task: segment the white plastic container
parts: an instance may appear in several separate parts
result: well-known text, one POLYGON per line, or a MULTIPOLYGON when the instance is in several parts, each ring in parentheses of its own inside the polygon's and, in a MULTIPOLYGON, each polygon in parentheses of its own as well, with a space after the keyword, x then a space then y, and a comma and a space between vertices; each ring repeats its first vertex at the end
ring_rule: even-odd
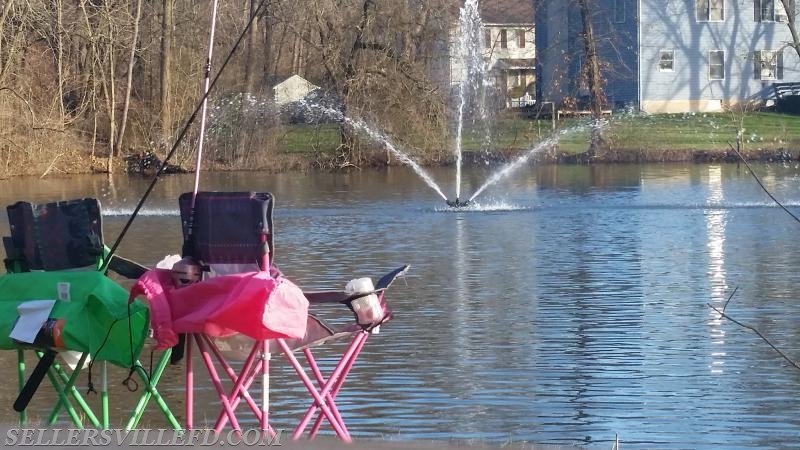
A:
MULTIPOLYGON (((359 325, 374 325, 379 323, 383 318, 383 310, 376 294, 373 293, 354 300, 352 303, 353 308, 358 318, 359 325)), ((345 287, 345 292, 349 294, 356 294, 370 292, 374 290, 373 282, 369 277, 350 280, 345 287)))

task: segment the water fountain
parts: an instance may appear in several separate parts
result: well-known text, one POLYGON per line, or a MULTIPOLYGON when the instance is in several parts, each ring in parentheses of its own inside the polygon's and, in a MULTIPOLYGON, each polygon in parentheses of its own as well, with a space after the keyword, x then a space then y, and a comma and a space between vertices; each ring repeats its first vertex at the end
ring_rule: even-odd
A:
POLYGON ((401 162, 407 165, 452 208, 463 208, 475 204, 474 199, 492 185, 522 167, 536 154, 556 144, 563 135, 584 131, 590 127, 604 126, 604 122, 576 126, 562 130, 529 149, 513 160, 492 173, 484 184, 465 200, 461 200, 464 126, 470 115, 480 121, 484 132, 482 149, 489 151, 491 143, 491 132, 488 103, 492 83, 488 76, 488 69, 482 41, 482 24, 478 0, 466 0, 460 10, 459 19, 459 34, 456 58, 461 62, 461 75, 458 86, 458 107, 456 118, 454 153, 456 170, 455 179, 455 198, 451 201, 443 190, 425 170, 405 152, 397 148, 385 134, 378 131, 362 120, 350 118, 335 108, 308 101, 300 101, 298 106, 310 112, 317 112, 311 116, 323 116, 345 124, 353 129, 363 133, 384 147, 401 162))

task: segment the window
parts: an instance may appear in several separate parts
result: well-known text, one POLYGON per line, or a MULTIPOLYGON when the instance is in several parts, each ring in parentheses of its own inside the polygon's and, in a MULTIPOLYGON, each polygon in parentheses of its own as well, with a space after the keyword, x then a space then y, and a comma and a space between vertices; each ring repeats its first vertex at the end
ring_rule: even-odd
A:
POLYGON ((696 15, 697 21, 724 21, 724 0, 696 0, 696 15))
MULTIPOLYGON (((787 23, 789 16, 782 0, 754 0, 754 18, 756 22, 780 22, 787 23)), ((794 0, 790 0, 789 3, 790 10, 794 11, 794 0)))
POLYGON ((783 78, 783 59, 782 51, 768 50, 758 50, 754 52, 754 78, 762 80, 775 80, 783 78))
POLYGON ((724 67, 724 51, 720 50, 713 50, 709 52, 709 78, 713 80, 721 80, 725 78, 724 67))
POLYGON ((507 48, 507 30, 505 29, 501 29, 500 32, 500 46, 503 50, 507 48))
POLYGON ((521 48, 525 48, 526 46, 526 34, 525 30, 518 30, 518 47, 521 48))
POLYGON ((659 67, 659 72, 674 72, 674 50, 660 50, 659 67))
POLYGON ((514 75, 513 84, 516 87, 521 86, 523 83, 523 79, 522 70, 517 70, 519 71, 515 71, 514 75))
POLYGON ((614 21, 617 23, 621 23, 625 22, 625 0, 614 0, 614 21))
POLYGON ((485 48, 491 48, 492 45, 491 40, 491 30, 485 28, 484 33, 484 44, 485 48))

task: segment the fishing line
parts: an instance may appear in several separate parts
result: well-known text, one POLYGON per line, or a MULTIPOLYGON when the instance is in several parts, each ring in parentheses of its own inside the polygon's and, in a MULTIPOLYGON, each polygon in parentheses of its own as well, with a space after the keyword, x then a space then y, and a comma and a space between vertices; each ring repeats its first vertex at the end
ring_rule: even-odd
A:
POLYGON ((142 207, 153 190, 161 175, 164 171, 169 161, 175 154, 179 145, 183 140, 207 98, 231 60, 261 11, 268 0, 262 0, 259 4, 221 65, 219 70, 210 83, 207 90, 204 94, 179 134, 176 140, 164 159, 148 187, 137 204, 116 240, 109 250, 108 257, 101 268, 102 273, 107 274, 109 268, 109 264, 121 242, 129 230, 142 207))
POLYGON ((762 189, 773 201, 796 221, 800 223, 800 218, 799 218, 783 205, 780 201, 776 199, 764 185, 760 179, 743 155, 729 143, 729 146, 736 154, 741 160, 745 165, 751 174, 762 189))

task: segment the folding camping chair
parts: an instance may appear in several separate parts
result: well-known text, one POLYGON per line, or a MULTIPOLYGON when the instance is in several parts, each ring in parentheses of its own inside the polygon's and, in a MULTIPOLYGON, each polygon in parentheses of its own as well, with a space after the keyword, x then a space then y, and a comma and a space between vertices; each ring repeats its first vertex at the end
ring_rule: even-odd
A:
MULTIPOLYGON (((27 405, 43 378, 47 377, 59 398, 49 417, 51 426, 57 421, 61 410, 65 410, 74 426, 84 428, 80 412, 97 428, 109 428, 110 420, 106 361, 131 369, 129 379, 135 372, 141 381, 130 380, 135 385, 141 384, 142 392, 125 425, 126 429, 136 428, 150 399, 154 399, 169 422, 177 430, 180 426, 156 387, 169 360, 169 351, 163 354, 154 372, 149 376, 137 359, 148 330, 148 316, 146 307, 140 303, 128 306, 128 291, 100 272, 105 256, 99 200, 91 198, 74 200, 39 204, 19 202, 7 207, 11 236, 2 238, 7 256, 4 261, 8 274, 0 278, 0 306, 7 321, 17 317, 18 307, 33 299, 51 298, 56 299, 46 322, 32 343, 9 339, 10 326, 1 326, 0 348, 17 350, 20 395, 15 403, 22 424, 27 422, 27 405), (99 418, 75 386, 78 377, 85 365, 102 362, 101 412, 99 418), (71 371, 55 360, 56 352, 65 351, 69 354, 79 353, 78 362, 71 371), (26 383, 25 349, 33 349, 40 361, 26 383), (114 352, 116 346, 123 346, 127 351, 114 352), (73 407, 71 399, 79 406, 73 407)), ((108 268, 127 278, 138 278, 147 268, 115 255, 109 261, 108 268)))
MULTIPOLYGON (((356 293, 333 291, 305 293, 304 297, 312 303, 343 303, 356 313, 355 301, 373 294, 379 295, 380 311, 368 321, 361 320, 357 323, 339 330, 334 330, 312 315, 304 314, 301 333, 294 339, 279 337, 268 339, 255 339, 240 372, 236 373, 212 339, 204 333, 193 333, 186 342, 187 394, 186 428, 193 428, 193 388, 192 349, 193 343, 197 345, 223 406, 214 427, 219 432, 230 423, 233 429, 240 430, 236 410, 242 401, 248 404, 258 420, 262 431, 275 434, 269 424, 269 362, 272 354, 285 354, 313 398, 313 403, 295 430, 293 438, 299 439, 316 413, 317 419, 308 435, 312 439, 319 430, 324 418, 328 420, 336 433, 342 440, 350 442, 351 437, 334 401, 371 332, 392 316, 382 295, 394 279, 407 271, 405 266, 384 276, 373 290, 356 293), (311 352, 311 348, 333 339, 349 337, 352 341, 329 377, 325 379, 311 352), (319 387, 315 385, 293 353, 299 350, 303 351, 319 387), (261 378, 261 404, 257 405, 248 391, 260 374, 261 378), (212 353, 233 385, 229 390, 225 390, 216 367, 211 358, 212 353)), ((191 257, 207 271, 256 270, 281 278, 281 273, 273 264, 274 253, 272 215, 274 199, 271 194, 240 192, 202 192, 195 194, 184 194, 179 199, 184 237, 184 254, 191 257)), ((356 314, 357 319, 363 318, 363 314, 356 314)))
MULTIPOLYGON (((202 265, 208 272, 212 269, 237 272, 262 271, 277 277, 281 274, 272 265, 273 246, 272 211, 274 202, 271 194, 239 192, 228 193, 216 192, 184 193, 179 199, 184 239, 184 254, 202 265)), ((223 406, 223 414, 235 430, 241 430, 235 412, 240 400, 245 400, 259 422, 261 431, 275 435, 268 422, 269 363, 270 353, 266 339, 256 339, 241 370, 238 375, 207 334, 190 334, 186 342, 187 428, 193 429, 193 374, 192 349, 194 341, 198 348, 223 406), (261 406, 257 405, 247 391, 260 374, 262 381, 261 406), (210 353, 209 349, 234 386, 230 392, 226 392, 210 353)), ((216 431, 221 431, 223 424, 216 431)))
POLYGON ((292 340, 279 339, 274 342, 280 350, 272 352, 284 354, 312 397, 312 403, 295 429, 292 436, 294 440, 300 439, 316 414, 316 418, 308 433, 309 440, 315 438, 325 419, 329 422, 336 433, 343 441, 350 442, 352 439, 335 402, 337 396, 370 335, 377 332, 381 325, 392 319, 393 314, 385 298, 385 292, 396 279, 406 273, 410 266, 404 265, 382 276, 372 289, 354 292, 340 291, 305 292, 306 296, 312 304, 342 304, 347 306, 355 318, 354 323, 335 330, 313 315, 309 315, 306 336, 301 340, 292 340), (326 380, 311 350, 330 341, 339 339, 350 339, 351 341, 326 380), (317 382, 316 386, 294 353, 302 350, 309 368, 317 382), (378 311, 368 311, 360 300, 372 296, 378 311))

